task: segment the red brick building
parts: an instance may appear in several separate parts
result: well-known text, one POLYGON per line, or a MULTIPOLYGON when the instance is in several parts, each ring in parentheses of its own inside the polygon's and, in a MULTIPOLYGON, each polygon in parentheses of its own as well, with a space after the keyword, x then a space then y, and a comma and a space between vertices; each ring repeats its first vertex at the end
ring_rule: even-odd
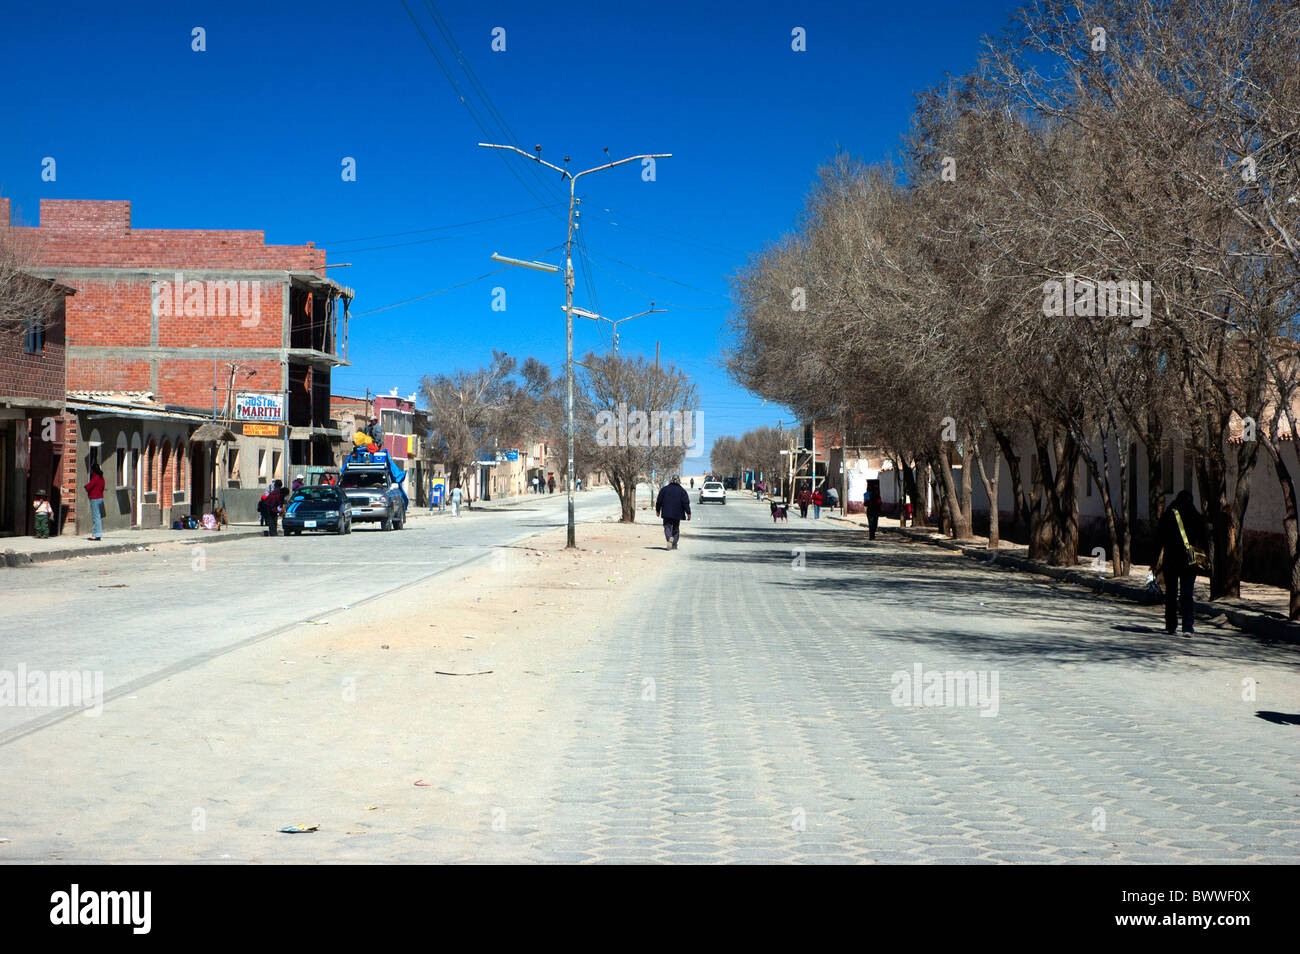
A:
MULTIPOLYGON (((329 418, 330 373, 345 362, 347 306, 353 293, 325 276, 326 253, 312 245, 267 246, 263 231, 134 228, 129 201, 41 200, 39 227, 27 229, 36 240, 40 275, 74 288, 66 314, 66 388, 78 398, 66 421, 77 438, 75 459, 65 454, 63 489, 66 504, 78 496, 77 532, 86 529, 83 486, 91 459, 98 458, 105 472, 105 528, 165 525, 182 513, 201 514, 220 498, 233 513, 253 510, 255 488, 299 465, 332 464, 338 433, 329 418), (230 444, 189 440, 199 417, 231 419, 235 393, 287 394, 287 426, 230 424, 238 439, 230 444)), ((0 198, 0 228, 11 228, 8 201, 0 198)))
POLYGON ((36 491, 48 493, 57 518, 62 504, 58 491, 67 433, 63 423, 65 384, 65 321, 66 299, 74 290, 54 283, 57 305, 43 320, 33 320, 22 328, 0 329, 0 536, 27 535, 33 533, 33 502, 36 491))

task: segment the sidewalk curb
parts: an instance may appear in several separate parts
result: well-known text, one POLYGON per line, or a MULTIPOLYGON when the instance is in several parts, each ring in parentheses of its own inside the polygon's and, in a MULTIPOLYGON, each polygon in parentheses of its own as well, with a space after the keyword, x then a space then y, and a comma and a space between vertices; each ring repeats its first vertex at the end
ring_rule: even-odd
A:
MULTIPOLYGON (((515 506, 526 502, 538 496, 549 497, 554 495, 538 495, 528 494, 506 499, 502 502, 492 501, 479 501, 473 507, 465 506, 462 512, 471 513, 475 510, 488 510, 515 506)), ((435 510, 431 511, 426 507, 412 508, 408 513, 408 517, 413 518, 419 517, 424 518, 439 515, 439 511, 435 510)), ((450 516, 450 506, 441 514, 450 516)), ((575 493, 575 502, 580 497, 582 493, 575 493)), ((554 496, 564 496, 558 493, 554 496)))
MULTIPOLYGON (((1110 595, 1146 605, 1154 605, 1143 583, 1126 579, 1102 578, 1085 570, 1055 566, 1010 554, 999 553, 992 555, 983 547, 964 544, 936 535, 936 531, 889 527, 880 530, 917 542, 925 543, 955 552, 982 564, 1002 566, 1028 574, 1049 577, 1086 588, 1099 595, 1110 595)), ((1291 622, 1278 614, 1196 600, 1195 605, 1196 617, 1211 621, 1224 621, 1244 632, 1267 639, 1300 645, 1300 623, 1291 622)), ((834 515, 831 519, 856 526, 862 526, 855 521, 834 515)))
POLYGON ((0 553, 0 568, 18 568, 35 564, 84 557, 91 557, 129 552, 172 543, 208 543, 265 535, 261 527, 254 529, 207 531, 208 536, 196 537, 178 537, 174 539, 154 540, 144 543, 137 542, 107 545, 102 547, 58 550, 29 553, 7 549, 0 553))

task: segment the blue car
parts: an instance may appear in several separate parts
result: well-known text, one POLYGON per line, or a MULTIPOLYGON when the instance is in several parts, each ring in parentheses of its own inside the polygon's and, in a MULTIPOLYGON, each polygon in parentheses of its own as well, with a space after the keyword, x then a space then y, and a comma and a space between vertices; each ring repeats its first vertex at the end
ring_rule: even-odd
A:
POLYGON ((299 535, 305 530, 329 531, 338 534, 351 533, 352 517, 351 504, 347 496, 339 487, 330 485, 314 485, 300 488, 288 501, 283 519, 283 528, 286 535, 291 534, 299 535))

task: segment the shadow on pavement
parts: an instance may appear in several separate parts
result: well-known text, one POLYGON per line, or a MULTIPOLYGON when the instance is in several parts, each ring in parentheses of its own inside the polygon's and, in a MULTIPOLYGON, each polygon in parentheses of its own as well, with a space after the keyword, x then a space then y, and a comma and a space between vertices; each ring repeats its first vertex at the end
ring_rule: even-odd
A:
MULTIPOLYGON (((986 565, 940 550, 887 539, 869 543, 863 535, 803 531, 800 527, 755 528, 751 525, 710 526, 691 534, 691 544, 710 542, 710 563, 736 563, 784 570, 783 579, 765 581, 764 585, 789 588, 793 593, 832 596, 862 603, 864 625, 869 626, 873 606, 915 612, 918 625, 898 634, 898 639, 926 644, 940 650, 1032 657, 1055 663, 1124 660, 1158 663, 1195 658, 1296 663, 1300 658, 1297 647, 1231 631, 1199 634, 1194 639, 1166 636, 1158 608, 1104 598, 1076 586, 1025 576, 1013 569, 986 565), (792 566, 797 548, 804 548, 802 569, 792 566), (924 626, 938 616, 938 626, 924 626)), ((874 634, 889 638, 889 633, 873 629, 874 634)))
POLYGON ((1280 725, 1300 725, 1300 714, 1290 713, 1292 714, 1269 711, 1260 711, 1255 714, 1259 718, 1272 723, 1280 725))

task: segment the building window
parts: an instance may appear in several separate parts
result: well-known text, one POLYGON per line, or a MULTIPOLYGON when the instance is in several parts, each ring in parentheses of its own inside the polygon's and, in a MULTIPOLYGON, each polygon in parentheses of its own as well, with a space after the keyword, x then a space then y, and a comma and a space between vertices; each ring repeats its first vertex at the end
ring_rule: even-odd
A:
POLYGON ((154 477, 154 467, 156 456, 156 446, 151 438, 147 446, 146 453, 145 492, 153 492, 155 488, 154 477))
POLYGON ((237 448, 228 445, 227 452, 227 479, 234 479, 238 472, 238 460, 239 452, 237 448))
POLYGON ((31 354, 42 354, 45 342, 45 330, 44 323, 39 316, 32 316, 27 319, 24 335, 24 352, 31 354))
POLYGON ((282 480, 283 476, 280 473, 280 461, 282 454, 280 451, 272 451, 272 457, 271 472, 273 477, 279 474, 282 480))
POLYGON ((267 453, 265 449, 259 449, 257 453, 258 455, 258 473, 259 477, 264 479, 267 475, 267 453))

